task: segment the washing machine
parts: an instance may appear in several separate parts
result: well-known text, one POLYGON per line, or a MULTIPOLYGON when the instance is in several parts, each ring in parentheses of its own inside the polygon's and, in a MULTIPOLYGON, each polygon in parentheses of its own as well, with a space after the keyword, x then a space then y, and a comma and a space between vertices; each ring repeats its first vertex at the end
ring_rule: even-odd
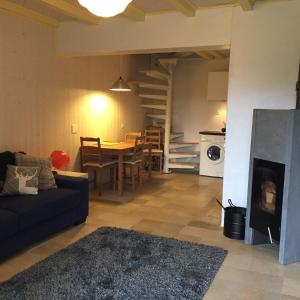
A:
POLYGON ((199 171, 200 175, 216 177, 223 177, 224 169, 225 147, 225 133, 220 132, 204 131, 205 132, 200 132, 201 136, 200 166, 199 171))

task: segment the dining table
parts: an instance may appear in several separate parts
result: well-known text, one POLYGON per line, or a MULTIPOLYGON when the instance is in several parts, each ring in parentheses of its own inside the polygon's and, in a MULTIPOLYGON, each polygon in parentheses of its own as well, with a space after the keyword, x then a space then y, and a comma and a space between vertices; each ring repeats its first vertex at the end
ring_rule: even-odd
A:
MULTIPOLYGON (((101 142, 101 151, 104 155, 113 156, 117 156, 118 158, 118 195, 121 196, 123 195, 124 177, 124 163, 123 165, 125 155, 133 152, 135 146, 135 142, 101 142)), ((149 180, 151 180, 152 174, 152 164, 151 153, 152 145, 150 144, 145 144, 145 149, 148 149, 148 162, 147 171, 149 180)))

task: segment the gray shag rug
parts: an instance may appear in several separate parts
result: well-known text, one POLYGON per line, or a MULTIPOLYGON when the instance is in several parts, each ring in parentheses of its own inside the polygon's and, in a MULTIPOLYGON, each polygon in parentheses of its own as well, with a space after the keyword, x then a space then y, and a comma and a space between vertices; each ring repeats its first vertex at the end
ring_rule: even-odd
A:
POLYGON ((169 238, 165 238, 117 228, 103 227, 73 244, 17 275, 7 282, 0 284, 0 300, 71 299, 167 299, 202 299, 209 287, 228 252, 220 248, 180 241, 169 238))

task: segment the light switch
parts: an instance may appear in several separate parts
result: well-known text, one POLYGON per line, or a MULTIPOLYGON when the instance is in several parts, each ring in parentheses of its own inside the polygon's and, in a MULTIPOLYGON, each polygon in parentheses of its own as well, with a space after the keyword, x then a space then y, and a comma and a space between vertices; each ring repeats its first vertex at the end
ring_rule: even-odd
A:
POLYGON ((77 124, 72 124, 71 126, 71 130, 72 134, 76 134, 78 132, 78 128, 77 124))

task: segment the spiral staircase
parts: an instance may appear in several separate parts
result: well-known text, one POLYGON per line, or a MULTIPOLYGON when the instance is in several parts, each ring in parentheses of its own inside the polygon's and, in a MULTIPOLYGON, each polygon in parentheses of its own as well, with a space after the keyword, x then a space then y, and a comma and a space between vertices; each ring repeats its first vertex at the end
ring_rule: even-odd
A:
POLYGON ((178 58, 159 58, 154 69, 140 71, 144 76, 144 80, 131 82, 131 84, 137 87, 136 91, 138 95, 142 100, 140 106, 146 110, 146 117, 152 126, 164 128, 164 163, 163 172, 168 173, 173 169, 184 169, 195 170, 199 169, 199 153, 193 150, 198 143, 199 142, 186 142, 184 139, 184 132, 172 132, 172 126, 171 122, 172 118, 172 102, 173 80, 173 73, 177 63, 178 58))

